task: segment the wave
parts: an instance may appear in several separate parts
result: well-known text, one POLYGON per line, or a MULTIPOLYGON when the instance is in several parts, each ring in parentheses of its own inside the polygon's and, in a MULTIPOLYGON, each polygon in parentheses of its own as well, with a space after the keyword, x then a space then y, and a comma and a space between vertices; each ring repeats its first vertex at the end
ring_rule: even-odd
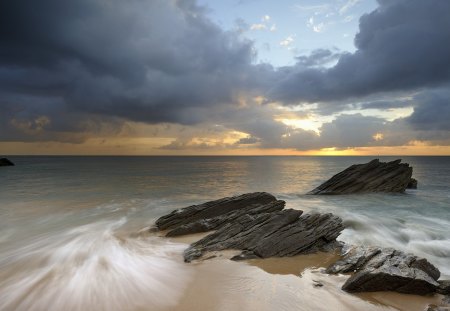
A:
POLYGON ((346 228, 341 235, 339 239, 347 243, 359 245, 371 245, 376 246, 391 247, 426 258, 440 269, 442 276, 448 278, 450 275, 450 268, 448 265, 448 259, 450 256, 450 234, 447 229, 450 225, 449 223, 440 219, 434 219, 428 218, 422 223, 408 219, 393 216, 387 217, 378 217, 372 214, 365 215, 347 212, 342 215, 346 228), (434 226, 430 226, 430 222, 434 223, 434 226))
POLYGON ((126 223, 128 219, 124 217, 115 221, 102 221, 72 228, 58 234, 39 236, 26 245, 3 253, 0 262, 0 310, 110 310, 136 310, 142 308, 153 310, 176 305, 191 277, 192 271, 183 264, 181 253, 187 245, 171 243, 157 237, 144 237, 134 238, 118 235, 116 230, 126 223))

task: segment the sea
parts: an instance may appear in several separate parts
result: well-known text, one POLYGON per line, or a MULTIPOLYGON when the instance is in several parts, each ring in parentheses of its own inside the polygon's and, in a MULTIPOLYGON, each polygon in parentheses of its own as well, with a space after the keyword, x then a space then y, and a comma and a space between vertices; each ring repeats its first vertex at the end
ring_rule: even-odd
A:
MULTIPOLYGON (((181 301, 195 305, 198 295, 220 285, 217 279, 229 277, 230 273, 224 272, 201 285, 197 273, 191 266, 215 272, 228 265, 233 265, 230 271, 244 271, 235 275, 222 292, 231 291, 238 293, 246 290, 256 304, 259 300, 255 290, 259 281, 250 278, 262 276, 255 270, 244 270, 245 263, 228 263, 224 261, 214 269, 200 263, 189 265, 182 262, 182 252, 188 245, 182 241, 174 241, 148 232, 158 217, 174 209, 247 192, 266 191, 287 202, 285 207, 307 211, 334 213, 342 218, 346 228, 338 239, 348 244, 391 247, 426 258, 440 269, 443 278, 450 278, 450 157, 377 157, 382 161, 390 161, 399 158, 413 166, 413 177, 418 180, 418 189, 410 189, 400 194, 381 193, 331 196, 317 196, 305 194, 340 171, 353 164, 368 162, 375 157, 277 156, 152 156, 146 157, 106 156, 8 156, 17 166, 0 167, 0 310, 184 310, 181 301), (249 284, 247 289, 242 289, 243 284, 249 284)), ((222 301, 225 294, 214 297, 208 294, 202 309, 211 304, 215 310, 252 309, 258 305, 234 305, 222 301)), ((349 308, 357 300, 352 300, 341 309, 349 308)), ((286 310, 300 309, 287 305, 286 310)))

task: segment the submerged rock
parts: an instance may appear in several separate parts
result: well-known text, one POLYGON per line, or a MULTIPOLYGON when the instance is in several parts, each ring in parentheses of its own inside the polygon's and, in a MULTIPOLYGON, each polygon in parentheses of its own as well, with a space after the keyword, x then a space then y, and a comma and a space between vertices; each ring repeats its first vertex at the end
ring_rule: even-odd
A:
POLYGON ((439 270, 425 259, 390 248, 364 247, 358 247, 353 249, 345 255, 343 259, 330 266, 327 270, 328 273, 338 273, 355 272, 341 288, 348 292, 396 291, 402 293, 423 295, 436 292, 439 286, 437 281, 440 276, 439 270))
MULTIPOLYGON (((406 163, 400 163, 401 159, 390 162, 380 162, 377 158, 367 163, 353 165, 341 172, 335 175, 330 179, 313 190, 308 194, 346 194, 357 193, 380 192, 404 192, 408 185, 415 186, 411 178, 413 169, 406 163)), ((415 184, 417 187, 417 180, 415 184)))
POLYGON ((0 158, 0 166, 14 166, 15 164, 8 159, 6 158, 0 158))

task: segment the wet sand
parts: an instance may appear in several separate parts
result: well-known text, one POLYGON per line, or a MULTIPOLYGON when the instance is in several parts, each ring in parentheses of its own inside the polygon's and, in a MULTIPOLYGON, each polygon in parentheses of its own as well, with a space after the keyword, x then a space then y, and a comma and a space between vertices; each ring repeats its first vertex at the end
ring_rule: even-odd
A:
MULTIPOLYGON (((238 262, 229 260, 237 251, 208 253, 204 258, 215 256, 211 259, 186 264, 188 269, 192 269, 194 275, 182 297, 175 307, 163 310, 177 311, 212 310, 218 311, 239 310, 328 310, 388 310, 421 311, 425 309, 428 304, 442 305, 442 295, 426 296, 409 295, 390 292, 380 292, 356 294, 350 294, 342 291, 341 287, 349 275, 328 275, 322 272, 325 268, 339 258, 339 253, 321 253, 281 258, 256 259, 238 262)), ((205 233, 170 239, 174 242, 190 243, 205 235, 205 233)))

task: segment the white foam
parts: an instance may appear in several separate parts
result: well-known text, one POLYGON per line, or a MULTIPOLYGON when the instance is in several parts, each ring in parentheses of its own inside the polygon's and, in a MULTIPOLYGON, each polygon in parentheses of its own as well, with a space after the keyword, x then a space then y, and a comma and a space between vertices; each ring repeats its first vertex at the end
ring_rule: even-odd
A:
POLYGON ((0 283, 0 310, 65 310, 133 310, 143 307, 150 310, 176 305, 181 296, 191 276, 191 270, 180 260, 182 251, 186 246, 182 244, 174 244, 155 237, 135 239, 129 238, 118 238, 113 232, 127 220, 123 219, 115 222, 99 222, 71 229, 58 236, 48 236, 44 239, 34 240, 35 245, 28 245, 9 254, 9 260, 3 261, 2 271, 9 267, 9 273, 0 283))

